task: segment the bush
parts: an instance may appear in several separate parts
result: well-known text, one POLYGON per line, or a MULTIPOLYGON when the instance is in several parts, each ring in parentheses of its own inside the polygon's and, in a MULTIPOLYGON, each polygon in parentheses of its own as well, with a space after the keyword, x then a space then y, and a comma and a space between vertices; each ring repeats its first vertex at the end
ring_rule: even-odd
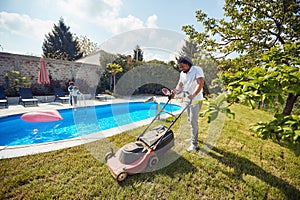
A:
POLYGON ((26 87, 31 87, 31 83, 30 78, 31 77, 25 76, 19 71, 11 70, 13 71, 9 71, 5 72, 5 80, 6 84, 4 87, 6 91, 6 95, 9 96, 18 96, 19 88, 26 87))
POLYGON ((250 128, 258 133, 256 134, 264 139, 266 139, 270 138, 277 141, 286 141, 290 143, 296 144, 300 144, 300 115, 287 115, 287 116, 280 114, 275 114, 275 118, 272 122, 264 123, 260 122, 255 125, 254 125, 250 128))

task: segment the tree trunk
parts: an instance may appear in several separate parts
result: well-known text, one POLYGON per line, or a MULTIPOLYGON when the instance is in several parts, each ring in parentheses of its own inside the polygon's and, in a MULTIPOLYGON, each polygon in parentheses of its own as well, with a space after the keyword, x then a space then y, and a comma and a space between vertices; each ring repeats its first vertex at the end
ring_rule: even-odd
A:
POLYGON ((297 98, 300 95, 296 95, 296 96, 291 93, 289 93, 287 98, 285 107, 282 114, 286 115, 290 115, 293 109, 294 103, 295 103, 297 98))
POLYGON ((114 79, 113 91, 114 95, 116 92, 115 88, 116 84, 116 75, 115 74, 113 75, 114 79))

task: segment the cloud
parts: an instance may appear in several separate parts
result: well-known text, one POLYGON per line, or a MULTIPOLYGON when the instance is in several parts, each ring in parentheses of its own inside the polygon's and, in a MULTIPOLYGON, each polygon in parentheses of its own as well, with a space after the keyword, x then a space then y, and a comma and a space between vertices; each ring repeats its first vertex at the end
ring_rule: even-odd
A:
MULTIPOLYGON (((65 1, 57 0, 53 0, 52 5, 57 9, 58 13, 63 13, 63 18, 66 19, 67 24, 73 25, 71 27, 80 30, 83 25, 78 23, 81 21, 88 24, 91 24, 100 29, 102 28, 108 32, 113 34, 117 34, 132 30, 144 28, 157 28, 156 22, 158 17, 154 15, 148 17, 146 22, 130 14, 124 17, 120 15, 120 10, 123 4, 123 0, 63 0, 65 1)), ((53 25, 57 23, 49 20, 43 20, 31 17, 31 16, 24 14, 1 12, 0 15, 0 29, 4 29, 12 34, 27 37, 41 39, 53 29, 53 25)))
POLYGON ((107 52, 117 54, 130 54, 133 52, 133 48, 138 44, 144 53, 144 59, 147 61, 154 59, 167 61, 168 60, 174 60, 176 54, 178 54, 184 44, 185 35, 181 34, 177 32, 163 29, 151 28, 146 28, 142 29, 139 29, 126 32, 116 35, 108 40, 101 44, 101 49, 107 52))
POLYGON ((159 27, 156 25, 157 17, 156 15, 151 15, 153 16, 149 16, 146 23, 148 29, 149 28, 155 28, 159 27))
MULTIPOLYGON (((100 39, 92 33, 101 32, 99 35, 117 35, 129 31, 146 28, 157 28, 158 17, 154 14, 150 16, 149 15, 145 21, 137 17, 133 14, 123 15, 121 11, 124 1, 125 0, 45 0, 39 8, 39 12, 32 11, 32 15, 28 14, 23 14, 4 11, 0 11, 0 34, 2 34, 0 41, 2 46, 6 46, 6 50, 12 49, 21 48, 20 41, 30 43, 31 46, 39 46, 45 38, 45 35, 52 31, 54 24, 57 24, 59 18, 62 17, 65 21, 66 25, 72 28, 71 32, 77 33, 85 35, 87 33, 81 33, 87 30, 98 40, 103 40, 103 38, 100 39), (45 20, 33 15, 45 11, 51 13, 50 18, 45 20)), ((26 45, 26 50, 27 53, 29 46, 26 45)), ((43 18, 47 17, 49 15, 45 14, 43 18)))
POLYGON ((0 12, 0 25, 1 29, 4 29, 12 34, 22 36, 29 38, 33 38, 40 39, 44 38, 45 34, 47 34, 52 27, 54 23, 55 22, 49 21, 50 20, 45 21, 38 19, 34 19, 27 15, 23 15, 15 13, 0 12))
POLYGON ((176 55, 177 57, 176 53, 167 51, 163 49, 157 49, 145 48, 141 47, 141 48, 143 52, 144 60, 147 61, 154 60, 158 60, 166 62, 169 62, 171 60, 175 60, 176 55))
POLYGON ((123 3, 122 0, 103 0, 104 3, 111 6, 112 7, 116 8, 120 8, 121 7, 123 3))
POLYGON ((143 28, 145 27, 143 21, 131 15, 126 16, 128 17, 119 18, 121 17, 115 18, 108 18, 110 17, 98 19, 97 23, 98 25, 103 27, 110 32, 114 34, 119 34, 119 33, 127 31, 136 29, 143 28))
MULTIPOLYGON (((112 6, 109 5, 113 5, 115 4, 111 4, 103 3, 104 0, 64 0, 66 1, 56 0, 58 1, 54 1, 54 3, 59 10, 67 16, 72 16, 72 18, 74 18, 87 19, 88 21, 92 20, 96 18, 102 13, 106 11, 112 6)), ((116 6, 118 5, 117 3, 116 6)))
POLYGON ((149 16, 146 22, 144 22, 140 19, 131 14, 124 17, 120 16, 120 11, 123 4, 123 0, 68 0, 64 1, 57 1, 57 7, 64 11, 68 15, 73 16, 69 18, 79 18, 85 21, 93 24, 96 26, 104 28, 107 31, 113 34, 117 34, 128 31, 143 28, 155 28, 157 27, 156 23, 157 19, 156 15, 149 16))

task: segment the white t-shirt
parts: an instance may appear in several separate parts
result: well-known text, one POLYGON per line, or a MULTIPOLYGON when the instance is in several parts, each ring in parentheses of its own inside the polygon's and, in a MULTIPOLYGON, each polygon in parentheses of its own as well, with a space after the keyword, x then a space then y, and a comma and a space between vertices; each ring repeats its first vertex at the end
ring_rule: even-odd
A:
MULTIPOLYGON (((193 94, 193 93, 198 85, 196 79, 202 77, 204 78, 205 77, 203 71, 201 67, 197 66, 192 66, 188 72, 186 73, 183 72, 183 70, 180 74, 180 77, 179 82, 182 82, 183 84, 183 92, 188 92, 188 94, 193 94)), ((200 100, 204 99, 203 96, 203 87, 200 92, 199 92, 197 96, 195 96, 193 100, 200 100)))
POLYGON ((73 96, 78 96, 79 92, 80 93, 78 89, 73 89, 73 96))

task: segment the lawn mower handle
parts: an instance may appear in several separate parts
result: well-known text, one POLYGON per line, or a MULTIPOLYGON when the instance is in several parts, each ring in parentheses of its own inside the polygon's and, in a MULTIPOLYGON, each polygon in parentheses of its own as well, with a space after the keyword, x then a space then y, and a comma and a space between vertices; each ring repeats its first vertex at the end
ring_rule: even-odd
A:
POLYGON ((171 99, 172 98, 168 98, 168 100, 160 110, 151 122, 142 133, 138 138, 139 141, 139 138, 143 136, 146 132, 148 129, 158 117, 164 110, 164 109, 169 103, 171 99))

